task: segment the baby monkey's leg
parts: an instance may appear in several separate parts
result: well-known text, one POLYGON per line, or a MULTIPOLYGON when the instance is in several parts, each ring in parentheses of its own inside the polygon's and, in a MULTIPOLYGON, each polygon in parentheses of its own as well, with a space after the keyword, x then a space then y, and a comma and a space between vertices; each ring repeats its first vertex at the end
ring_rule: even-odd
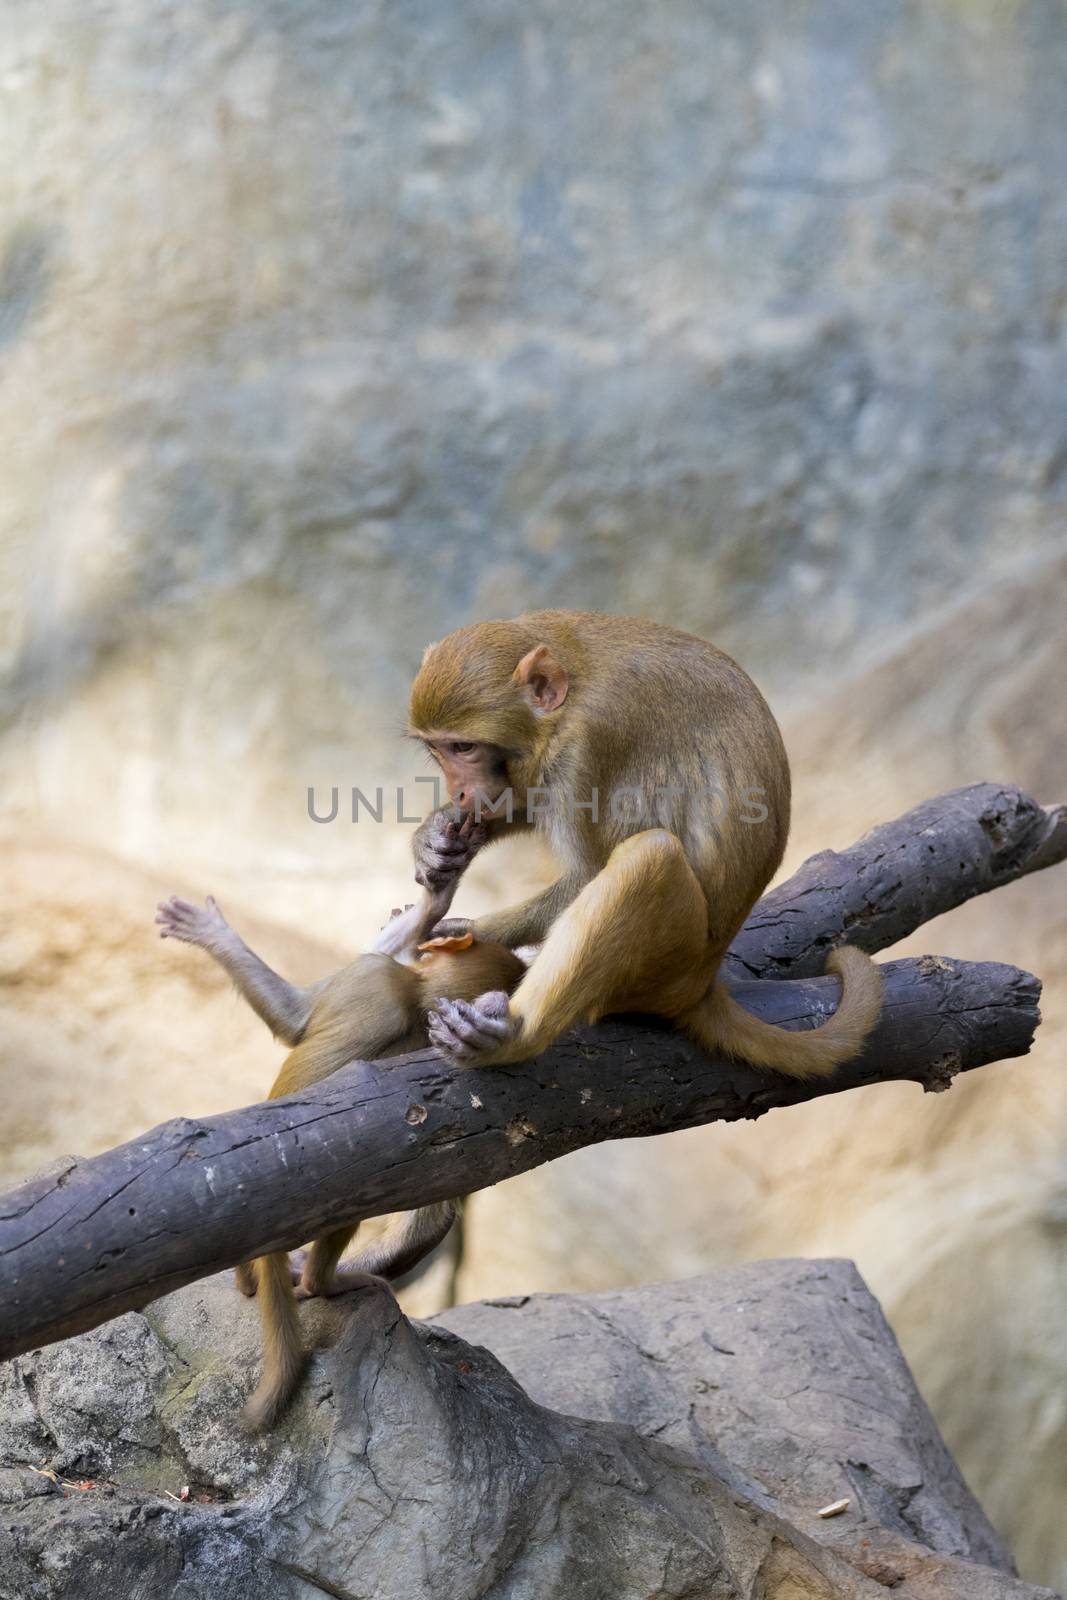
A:
POLYGON ((249 1297, 253 1297, 256 1293, 256 1276, 253 1262, 244 1262, 237 1265, 235 1269, 235 1282, 240 1292, 249 1297))
POLYGON ((298 1300, 320 1295, 338 1295, 353 1289, 401 1277, 410 1271, 439 1245, 449 1232, 457 1216, 457 1202, 446 1201, 409 1211, 382 1236, 366 1247, 350 1263, 342 1263, 340 1258, 357 1231, 357 1227, 340 1228, 317 1240, 303 1259, 297 1257, 293 1263, 293 1279, 298 1300))
POLYGON ((265 964, 244 942, 226 920, 213 897, 208 895, 205 908, 200 908, 174 896, 159 905, 155 921, 160 927, 160 938, 174 938, 200 947, 226 971, 243 997, 277 1037, 290 1046, 299 1043, 310 1013, 312 996, 310 992, 290 984, 265 964))
POLYGON ((336 1229, 316 1240, 307 1255, 298 1276, 294 1275, 297 1298, 306 1298, 318 1295, 327 1295, 337 1292, 335 1285, 337 1264, 344 1250, 357 1231, 355 1225, 336 1229))
POLYGON ((337 1269, 340 1257, 357 1230, 356 1225, 336 1229, 316 1240, 308 1253, 299 1276, 295 1278, 295 1294, 297 1299, 339 1295, 359 1287, 373 1286, 390 1288, 384 1279, 364 1271, 337 1269))
POLYGON ((394 912, 392 919, 383 927, 371 947, 373 952, 389 955, 403 962, 414 962, 417 945, 429 939, 435 927, 448 913, 462 875, 479 849, 485 844, 487 835, 484 825, 475 821, 470 813, 459 819, 442 820, 439 832, 437 866, 429 885, 422 889, 419 900, 402 911, 394 912))

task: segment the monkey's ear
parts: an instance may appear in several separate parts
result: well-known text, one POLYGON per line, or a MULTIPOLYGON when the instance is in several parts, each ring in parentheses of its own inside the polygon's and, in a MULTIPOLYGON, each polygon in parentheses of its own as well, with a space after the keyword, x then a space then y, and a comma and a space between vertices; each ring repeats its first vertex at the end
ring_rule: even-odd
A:
POLYGON ((425 665, 431 653, 436 647, 436 642, 431 642, 425 647, 422 658, 421 665, 425 665))
POLYGON ((538 645, 522 658, 515 671, 515 681, 521 686, 532 709, 539 714, 556 710, 562 705, 568 693, 569 681, 566 670, 552 655, 546 646, 538 645))

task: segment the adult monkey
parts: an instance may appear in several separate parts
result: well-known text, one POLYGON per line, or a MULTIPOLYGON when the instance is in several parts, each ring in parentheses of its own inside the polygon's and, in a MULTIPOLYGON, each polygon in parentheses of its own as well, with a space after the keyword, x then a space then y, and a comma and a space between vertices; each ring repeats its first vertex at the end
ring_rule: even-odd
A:
POLYGON ((457 811, 482 810, 492 839, 530 824, 546 835, 562 865, 561 877, 532 900, 473 922, 474 935, 512 948, 545 941, 511 998, 501 992, 436 1001, 429 1023, 431 1041, 454 1061, 488 1066, 526 1059, 542 1051, 566 1028, 618 1011, 648 1011, 670 1019, 701 1045, 798 1078, 825 1074, 857 1053, 880 1012, 882 983, 877 967, 856 947, 842 946, 830 953, 826 966, 843 980, 838 1010, 818 1030, 794 1033, 763 1023, 735 1002, 717 974, 724 953, 781 861, 789 826, 790 771, 779 728, 756 685, 730 657, 699 638, 649 621, 557 609, 463 627, 427 649, 411 691, 410 728, 443 769, 452 804, 432 814, 415 835, 416 877, 430 887, 449 869, 449 824, 457 811), (513 821, 485 810, 510 791, 513 821))

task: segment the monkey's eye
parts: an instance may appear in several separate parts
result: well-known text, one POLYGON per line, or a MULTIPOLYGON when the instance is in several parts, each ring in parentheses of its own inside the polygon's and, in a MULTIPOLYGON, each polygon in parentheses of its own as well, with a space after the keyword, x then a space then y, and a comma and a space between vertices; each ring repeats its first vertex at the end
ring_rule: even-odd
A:
POLYGON ((453 754, 465 754, 469 753, 475 749, 475 742, 468 742, 458 741, 452 743, 450 747, 453 754))

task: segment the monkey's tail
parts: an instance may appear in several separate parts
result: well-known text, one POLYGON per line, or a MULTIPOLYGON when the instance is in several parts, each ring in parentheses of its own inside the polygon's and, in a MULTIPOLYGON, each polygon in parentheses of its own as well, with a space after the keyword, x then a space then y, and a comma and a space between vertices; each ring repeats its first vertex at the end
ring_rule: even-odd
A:
POLYGON ((456 1219, 461 1202, 443 1201, 403 1213, 400 1222, 354 1255, 346 1258, 345 1267, 393 1280, 409 1272, 446 1238, 456 1219))
POLYGON ((773 1069, 790 1077, 803 1078, 827 1075, 843 1062, 857 1055, 879 1016, 882 1003, 882 975, 873 961, 855 946, 842 946, 830 953, 826 969, 840 976, 843 990, 835 1013, 816 1030, 788 1031, 756 1018, 735 1000, 722 982, 717 980, 703 1000, 679 1021, 689 1034, 707 1048, 724 1052, 758 1067, 773 1069))
POLYGON ((241 1413, 247 1426, 255 1431, 271 1426, 286 1406, 300 1377, 305 1361, 288 1252, 276 1252, 257 1259, 254 1264, 257 1294, 261 1317, 263 1348, 263 1370, 258 1384, 241 1413))

